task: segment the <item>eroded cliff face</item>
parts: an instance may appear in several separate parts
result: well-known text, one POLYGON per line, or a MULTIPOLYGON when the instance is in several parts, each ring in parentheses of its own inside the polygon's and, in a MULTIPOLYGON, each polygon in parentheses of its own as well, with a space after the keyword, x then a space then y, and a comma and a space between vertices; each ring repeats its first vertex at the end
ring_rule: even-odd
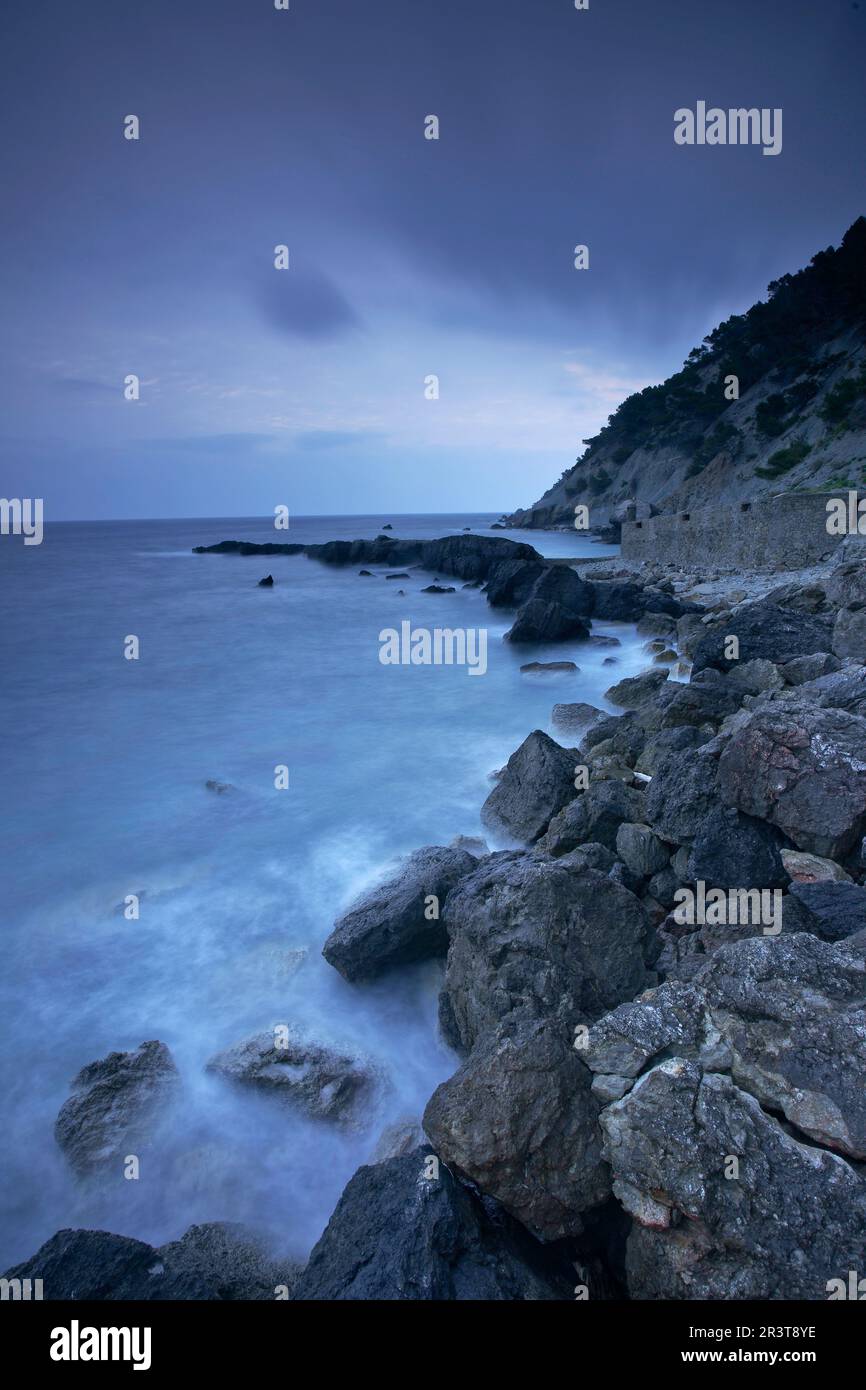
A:
POLYGON ((767 299, 719 326, 690 355, 682 370, 664 382, 627 398, 578 461, 532 506, 507 518, 513 526, 540 527, 573 523, 575 505, 588 504, 592 529, 602 527, 634 500, 639 515, 749 499, 784 490, 866 487, 866 218, 859 218, 847 232, 839 248, 818 253, 806 269, 770 284, 767 299))

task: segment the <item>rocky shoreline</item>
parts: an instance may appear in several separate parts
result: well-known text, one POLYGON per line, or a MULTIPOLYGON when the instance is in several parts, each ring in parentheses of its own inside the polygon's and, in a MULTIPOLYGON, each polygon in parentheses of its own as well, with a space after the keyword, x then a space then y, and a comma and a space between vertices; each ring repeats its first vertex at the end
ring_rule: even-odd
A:
MULTIPOLYGON (((510 642, 587 641, 594 619, 633 621, 652 644, 647 670, 610 688, 616 716, 586 705, 558 705, 554 720, 568 747, 536 729, 511 756, 486 801, 482 819, 513 848, 491 852, 477 842, 425 847, 339 919, 322 950, 328 962, 358 988, 413 960, 443 958, 440 1027, 461 1065, 431 1096, 421 1121, 384 1137, 376 1161, 357 1170, 304 1269, 273 1259, 255 1231, 212 1222, 159 1249, 106 1232, 61 1231, 5 1278, 44 1279, 46 1298, 165 1299, 824 1299, 866 1260, 866 565, 848 552, 804 575, 732 574, 588 561, 576 567, 545 560, 529 545, 467 534, 430 542, 390 538, 303 547, 226 542, 200 550, 239 555, 299 554, 328 564, 424 568, 484 589, 490 606, 513 610, 510 642)), ((56 1137, 82 1182, 149 1143, 157 1120, 176 1099, 177 1071, 165 1045, 151 1042, 83 1068, 58 1118, 56 1137)), ((228 1083, 256 1087, 326 1123, 356 1125, 381 1080, 362 1058, 338 1055, 301 1038, 264 1034, 214 1057, 208 1066, 228 1083)))

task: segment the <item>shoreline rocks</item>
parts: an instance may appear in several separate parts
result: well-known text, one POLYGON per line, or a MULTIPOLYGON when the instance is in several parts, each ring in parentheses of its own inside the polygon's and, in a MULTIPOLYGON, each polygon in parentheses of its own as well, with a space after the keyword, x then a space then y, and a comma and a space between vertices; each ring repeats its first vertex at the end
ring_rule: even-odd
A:
POLYGON ((350 982, 369 980, 389 969, 445 954, 448 940, 440 915, 449 893, 458 881, 477 867, 477 858, 465 848, 428 847, 415 852, 394 876, 369 892, 352 908, 338 919, 322 950, 324 958, 350 982))
POLYGON ((71 1083, 73 1093, 60 1109, 54 1127, 54 1136, 69 1163, 80 1178, 94 1177, 114 1164, 119 1169, 126 1155, 132 1153, 139 1156, 152 1145, 155 1129, 179 1091, 179 1076, 169 1050, 161 1041, 147 1041, 131 1052, 115 1052, 82 1068, 71 1083))

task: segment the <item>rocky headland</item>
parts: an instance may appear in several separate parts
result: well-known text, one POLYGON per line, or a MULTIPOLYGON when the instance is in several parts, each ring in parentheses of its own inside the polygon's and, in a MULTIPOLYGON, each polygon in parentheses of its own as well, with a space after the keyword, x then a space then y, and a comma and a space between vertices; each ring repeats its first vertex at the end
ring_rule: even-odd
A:
MULTIPOLYGON (((48 1298, 543 1299, 822 1299, 866 1259, 866 561, 847 547, 806 574, 739 574, 612 561, 565 565, 506 539, 462 535, 431 542, 388 538, 305 547, 309 558, 344 566, 415 567, 483 587, 489 604, 511 611, 510 642, 591 641, 593 619, 632 621, 647 640, 647 667, 605 692, 616 714, 585 704, 557 704, 551 721, 560 738, 532 731, 497 776, 481 816, 504 850, 469 841, 422 847, 337 921, 322 950, 328 962, 359 990, 413 961, 441 957, 440 1028, 459 1063, 416 1121, 383 1138, 375 1161, 355 1173, 303 1271, 272 1258, 255 1233, 214 1222, 161 1249, 106 1232, 60 1231, 8 1278, 43 1278, 48 1298)), ((57 1138, 82 1182, 149 1137, 178 1091, 174 1062, 161 1043, 84 1067, 58 1120, 57 1138)), ((261 1035, 215 1056, 209 1066, 225 1083, 255 1088, 330 1125, 358 1125, 381 1082, 362 1057, 330 1052, 309 1039, 261 1035)), ((250 555, 302 550, 228 541, 207 550, 250 555)))

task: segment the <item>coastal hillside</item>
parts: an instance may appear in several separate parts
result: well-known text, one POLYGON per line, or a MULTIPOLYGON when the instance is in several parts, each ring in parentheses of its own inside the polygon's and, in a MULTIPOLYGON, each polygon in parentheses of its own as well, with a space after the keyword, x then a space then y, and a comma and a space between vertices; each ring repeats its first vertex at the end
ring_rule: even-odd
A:
POLYGON ((623 401, 597 436, 585 441, 586 451, 537 502, 507 518, 511 526, 539 528, 571 523, 576 503, 589 503, 593 530, 620 516, 627 503, 637 502, 639 515, 745 500, 780 491, 866 486, 866 218, 860 216, 846 232, 839 247, 818 252, 806 268, 769 284, 767 298, 719 325, 690 354, 682 369, 659 385, 650 386, 623 401))

